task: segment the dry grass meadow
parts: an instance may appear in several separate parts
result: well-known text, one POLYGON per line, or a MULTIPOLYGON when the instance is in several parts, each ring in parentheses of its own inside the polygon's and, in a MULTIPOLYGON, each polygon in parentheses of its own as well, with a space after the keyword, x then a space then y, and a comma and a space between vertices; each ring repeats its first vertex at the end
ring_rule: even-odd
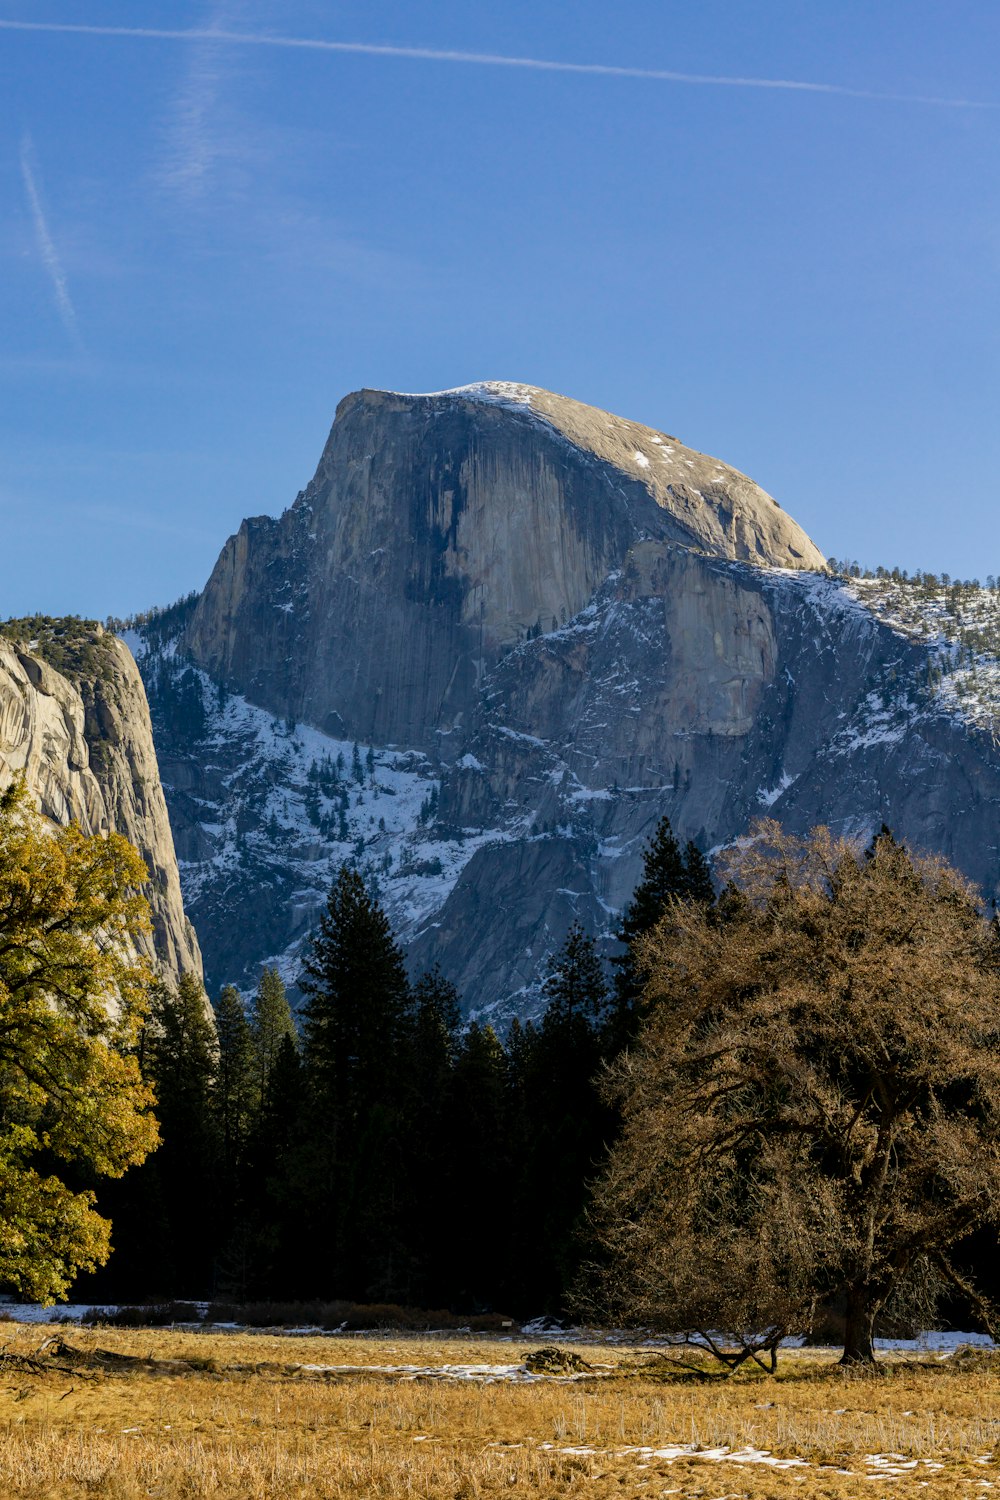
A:
POLYGON ((502 1495, 729 1497, 966 1496, 1000 1488, 1000 1368, 987 1357, 899 1360, 872 1378, 841 1373, 830 1351, 787 1354, 777 1375, 694 1382, 649 1370, 650 1351, 613 1344, 572 1345, 596 1370, 583 1378, 520 1383, 448 1378, 442 1366, 516 1364, 539 1339, 396 1335, 358 1337, 4 1326, 0 1337, 0 1496, 28 1500, 198 1496, 198 1500, 319 1500, 332 1496, 464 1500, 502 1495), (43 1355, 34 1367, 27 1361, 49 1335, 63 1336, 94 1363, 43 1355), (122 1368, 94 1353, 99 1349, 141 1359, 122 1368), (760 1462, 762 1453, 800 1462, 784 1468, 760 1462), (375 1366, 422 1366, 422 1373, 386 1373, 375 1366), (356 1367, 350 1371, 309 1370, 308 1365, 356 1367))

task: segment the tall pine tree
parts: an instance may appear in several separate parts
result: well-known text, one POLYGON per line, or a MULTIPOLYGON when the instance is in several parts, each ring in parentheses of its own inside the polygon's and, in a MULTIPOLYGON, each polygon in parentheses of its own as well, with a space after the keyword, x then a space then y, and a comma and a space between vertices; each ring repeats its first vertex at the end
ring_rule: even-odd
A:
POLYGON ((286 1038, 297 1046, 297 1032, 283 981, 277 969, 270 967, 263 970, 251 1003, 249 1019, 254 1063, 254 1082, 256 1099, 259 1107, 265 1098, 270 1076, 286 1038))
POLYGON ((407 1224, 414 1276, 411 1292, 413 1299, 427 1306, 445 1305, 452 1299, 452 1289, 443 1273, 447 1254, 448 1222, 454 1206, 449 1167, 454 1143, 448 1105, 455 1063, 460 1044, 461 1009, 457 989, 436 968, 420 977, 413 988, 413 1011, 404 1099, 406 1151, 409 1159, 407 1224))
POLYGON ((643 874, 622 917, 618 938, 625 946, 625 952, 617 959, 613 1003, 605 1031, 605 1049, 613 1057, 634 1039, 642 1018, 641 996, 643 985, 634 960, 634 941, 654 928, 671 901, 677 899, 710 904, 715 898, 709 862, 694 843, 689 841, 683 851, 674 835, 668 817, 663 817, 643 855, 643 874))
POLYGON ((254 1052, 251 1030, 241 995, 235 987, 227 985, 222 990, 215 1008, 215 1020, 218 1045, 218 1066, 213 1101, 221 1139, 223 1178, 233 1181, 242 1162, 246 1141, 256 1112, 254 1052))
POLYGON ((612 1122, 594 1084, 601 1065, 601 1031, 608 995, 604 971, 594 943, 578 923, 573 923, 543 989, 549 1004, 524 1058, 523 1094, 529 1129, 523 1135, 518 1188, 518 1225, 531 1227, 530 1239, 522 1244, 517 1257, 524 1267, 523 1295, 531 1305, 552 1312, 561 1312, 563 1292, 576 1272, 581 1247, 578 1233, 586 1201, 586 1184, 604 1155, 612 1122))
POLYGON ((401 1296, 412 1278, 412 1259, 405 1241, 406 1170, 404 1086, 410 1030, 411 997, 402 957, 384 912, 356 870, 343 866, 334 882, 306 964, 301 987, 305 994, 305 1051, 311 1118, 302 1182, 314 1196, 313 1290, 372 1299, 401 1296))
POLYGON ((219 1222, 217 1193, 220 1141, 214 1095, 218 1065, 218 1050, 211 1010, 198 977, 185 973, 174 991, 162 984, 154 990, 139 1056, 140 1066, 156 1097, 155 1113, 160 1124, 161 1146, 130 1178, 115 1219, 115 1252, 106 1283, 85 1290, 87 1295, 200 1297, 211 1295, 213 1259, 219 1222))
POLYGON ((453 1070, 449 1114, 450 1158, 450 1228, 444 1253, 452 1302, 463 1310, 494 1308, 505 1301, 518 1269, 511 1259, 511 1174, 506 1054, 492 1027, 473 1022, 462 1036, 453 1070))

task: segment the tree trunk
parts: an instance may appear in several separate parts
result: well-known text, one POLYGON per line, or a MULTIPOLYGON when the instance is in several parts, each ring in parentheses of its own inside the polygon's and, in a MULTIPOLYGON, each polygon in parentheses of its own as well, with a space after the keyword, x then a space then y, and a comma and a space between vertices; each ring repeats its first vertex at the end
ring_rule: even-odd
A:
POLYGON ((845 1365, 874 1364, 875 1359, 872 1341, 872 1334, 875 1312, 873 1300, 864 1288, 850 1288, 847 1293, 844 1345, 843 1355, 840 1363, 845 1365))

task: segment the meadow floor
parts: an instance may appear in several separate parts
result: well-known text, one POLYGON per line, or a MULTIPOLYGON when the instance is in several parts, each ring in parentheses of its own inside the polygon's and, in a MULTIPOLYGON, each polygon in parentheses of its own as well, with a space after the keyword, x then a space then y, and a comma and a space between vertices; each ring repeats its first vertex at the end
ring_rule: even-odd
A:
POLYGON ((969 1496, 1000 1488, 1000 1366, 984 1355, 885 1359, 879 1376, 847 1375, 829 1350, 784 1354, 777 1375, 694 1382, 644 1371, 651 1350, 603 1343, 571 1345, 595 1369, 582 1377, 525 1379, 523 1354, 554 1339, 410 1335, 355 1337, 5 1325, 0 1328, 0 1497, 22 1500, 137 1500, 141 1497, 196 1497, 200 1500, 317 1500, 341 1496, 459 1500, 506 1495, 617 1497, 746 1497, 969 1496), (77 1355, 31 1357, 49 1335, 68 1339, 77 1355), (140 1357, 134 1365, 114 1363, 120 1355, 140 1357))

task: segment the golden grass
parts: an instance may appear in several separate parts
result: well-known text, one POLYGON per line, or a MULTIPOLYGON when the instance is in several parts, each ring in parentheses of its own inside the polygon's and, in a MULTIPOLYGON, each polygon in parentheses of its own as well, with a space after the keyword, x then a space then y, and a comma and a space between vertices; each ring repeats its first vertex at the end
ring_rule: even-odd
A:
POLYGON ((963 1371, 932 1359, 897 1366, 879 1378, 850 1377, 837 1369, 830 1354, 787 1355, 778 1376, 693 1384, 637 1373, 641 1352, 604 1345, 572 1346, 592 1363, 612 1366, 611 1374, 590 1382, 470 1385, 423 1378, 404 1380, 374 1373, 329 1377, 294 1370, 296 1364, 516 1364, 532 1340, 409 1336, 334 1338, 128 1330, 54 1330, 4 1325, 0 1340, 11 1352, 30 1353, 50 1331, 63 1332, 73 1344, 162 1359, 196 1358, 215 1368, 177 1373, 22 1374, 0 1371, 0 1496, 5 1500, 138 1500, 149 1495, 167 1500, 324 1500, 328 1497, 459 1500, 502 1495, 587 1496, 819 1497, 973 1495, 1000 1481, 1000 1378, 988 1370, 963 1371), (626 1450, 692 1443, 738 1450, 747 1446, 805 1460, 806 1467, 778 1469, 684 1456, 672 1461, 626 1450), (896 1475, 877 1474, 866 1456, 893 1453, 919 1466, 896 1475))

